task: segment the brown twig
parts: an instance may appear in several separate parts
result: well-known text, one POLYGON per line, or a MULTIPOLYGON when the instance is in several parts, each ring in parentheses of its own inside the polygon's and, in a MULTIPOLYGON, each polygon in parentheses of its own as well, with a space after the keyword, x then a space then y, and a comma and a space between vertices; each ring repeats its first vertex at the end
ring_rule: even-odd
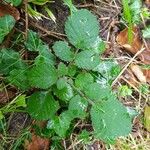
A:
POLYGON ((31 20, 30 25, 31 25, 39 29, 48 35, 56 38, 61 40, 65 40, 66 35, 64 34, 59 33, 52 31, 50 31, 44 28, 38 24, 32 21, 31 20))

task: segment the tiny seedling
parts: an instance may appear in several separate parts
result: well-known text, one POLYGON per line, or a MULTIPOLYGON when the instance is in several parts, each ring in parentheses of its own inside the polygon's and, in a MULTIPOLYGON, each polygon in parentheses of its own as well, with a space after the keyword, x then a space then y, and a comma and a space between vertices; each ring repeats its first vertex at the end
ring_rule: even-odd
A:
POLYGON ((141 0, 122 0, 123 10, 123 18, 127 24, 128 28, 128 37, 129 43, 132 43, 133 37, 133 27, 138 24, 141 20, 140 13, 141 15, 142 9, 141 11, 142 4, 141 0))

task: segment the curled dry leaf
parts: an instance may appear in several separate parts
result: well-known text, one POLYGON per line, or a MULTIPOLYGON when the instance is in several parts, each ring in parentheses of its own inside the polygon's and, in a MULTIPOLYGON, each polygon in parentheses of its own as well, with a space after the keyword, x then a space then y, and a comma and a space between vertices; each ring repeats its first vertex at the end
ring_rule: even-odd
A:
POLYGON ((146 83, 146 78, 141 68, 139 67, 141 66, 135 65, 131 65, 130 67, 132 71, 137 78, 141 83, 146 83))
POLYGON ((14 7, 8 4, 5 4, 0 1, 0 17, 5 16, 3 15, 8 15, 8 14, 13 16, 15 19, 15 20, 19 20, 20 18, 20 14, 18 10, 14 7))
POLYGON ((32 135, 32 139, 30 143, 27 139, 25 142, 25 147, 24 145, 25 149, 26 150, 49 150, 50 143, 49 139, 40 137, 40 136, 33 134, 32 135))
MULTIPOLYGON (((117 43, 121 45, 123 48, 124 46, 124 49, 133 54, 136 54, 143 46, 143 42, 141 41, 139 31, 137 27, 135 25, 133 28, 133 40, 130 44, 128 41, 128 29, 126 28, 118 34, 118 35, 116 39, 117 43)), ((146 49, 138 56, 141 61, 146 64, 150 64, 150 49, 146 49)))

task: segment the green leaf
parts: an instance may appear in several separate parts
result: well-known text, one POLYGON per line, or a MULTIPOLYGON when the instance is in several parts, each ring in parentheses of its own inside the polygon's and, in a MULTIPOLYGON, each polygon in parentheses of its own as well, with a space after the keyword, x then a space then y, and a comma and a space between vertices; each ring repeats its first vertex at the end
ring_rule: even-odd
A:
POLYGON ((59 63, 58 68, 57 72, 58 70, 58 75, 59 77, 64 76, 68 74, 68 70, 67 66, 63 63, 61 63, 63 62, 59 63))
POLYGON ((27 41, 25 43, 26 48, 30 51, 40 51, 41 49, 41 45, 42 47, 43 43, 36 32, 34 32, 31 30, 28 31, 27 41))
POLYGON ((0 122, 4 117, 4 116, 1 110, 0 111, 0 122))
POLYGON ((75 59, 75 64, 80 68, 90 70, 94 69, 98 64, 99 66, 100 60, 99 55, 96 54, 92 51, 83 51, 79 53, 78 53, 75 59))
POLYGON ((77 67, 74 65, 69 65, 68 68, 68 76, 69 76, 73 77, 76 73, 77 71, 77 67))
POLYGON ((98 37, 97 38, 96 40, 93 44, 91 50, 95 51, 95 53, 102 54, 105 50, 106 49, 104 41, 102 41, 102 39, 98 37))
POLYGON ((90 143, 90 133, 84 129, 85 130, 81 130, 83 131, 78 135, 78 139, 81 140, 86 144, 88 144, 89 141, 90 143))
POLYGON ((50 63, 46 63, 41 61, 41 62, 35 64, 34 67, 32 67, 28 73, 28 77, 29 81, 32 86, 37 88, 46 89, 53 85, 55 82, 56 84, 57 78, 57 72, 54 66, 53 67, 50 63))
POLYGON ((79 74, 78 75, 75 80, 75 83, 76 87, 81 89, 82 90, 83 89, 88 85, 94 82, 94 80, 93 76, 89 73, 84 72, 79 74))
POLYGON ((150 26, 148 27, 143 30, 142 29, 143 37, 146 38, 150 38, 150 26))
POLYGON ((126 97, 127 96, 131 96, 132 94, 132 89, 130 88, 126 85, 121 85, 123 86, 120 86, 118 90, 119 96, 126 97))
POLYGON ((74 53, 72 52, 70 47, 69 47, 67 42, 62 41, 58 41, 54 43, 56 44, 53 45, 53 49, 55 53, 55 55, 61 59, 61 60, 69 62, 73 60, 74 56, 74 53))
POLYGON ((69 103, 69 107, 68 110, 70 113, 72 118, 79 118, 84 119, 86 116, 86 111, 88 104, 87 100, 83 98, 82 98, 78 95, 77 95, 71 99, 69 103))
POLYGON ((95 103, 92 107, 91 110, 91 118, 94 131, 96 138, 100 139, 108 143, 110 143, 118 137, 121 136, 126 136, 131 132, 132 126, 131 122, 131 118, 127 112, 127 109, 113 96, 110 97, 105 101, 95 103))
POLYGON ((38 58, 37 56, 35 60, 36 62, 37 63, 38 63, 42 61, 46 63, 48 63, 52 65, 55 65, 55 57, 51 52, 49 49, 48 45, 41 45, 39 48, 40 51, 39 52, 38 58))
POLYGON ((48 122, 48 127, 46 128, 50 129, 54 129, 54 130, 60 137, 65 138, 68 128, 69 130, 70 124, 72 119, 69 112, 67 111, 63 112, 59 117, 56 117, 48 122))
POLYGON ((116 61, 112 60, 107 60, 109 61, 101 61, 99 65, 94 68, 93 71, 95 71, 99 72, 102 77, 98 79, 98 83, 99 82, 104 85, 107 86, 105 85, 110 85, 115 78, 117 77, 120 72, 120 67, 116 61))
POLYGON ((34 4, 37 5, 43 5, 47 3, 48 2, 50 1, 48 0, 29 0, 29 2, 34 4))
POLYGON ((5 0, 6 2, 11 3, 15 6, 19 6, 22 2, 22 0, 5 0))
POLYGON ((55 87, 53 90, 54 91, 54 95, 55 95, 61 100, 66 102, 70 100, 74 95, 74 92, 71 86, 69 85, 71 84, 66 83, 66 84, 63 84, 64 87, 64 85, 66 86, 63 88, 62 87, 62 85, 60 86, 61 85, 58 86, 57 84, 58 88, 55 87), (61 88, 60 87, 62 88, 63 89, 59 89, 61 88))
POLYGON ((150 13, 148 8, 147 7, 143 7, 145 8, 142 8, 142 12, 141 13, 144 19, 150 19, 150 13))
POLYGON ((18 97, 17 98, 15 102, 18 108, 19 107, 26 107, 27 106, 26 103, 26 95, 21 95, 18 97))
POLYGON ((59 90, 60 90, 64 89, 67 85, 67 79, 65 78, 62 78, 58 79, 58 80, 56 84, 58 89, 59 90))
POLYGON ((90 49, 95 42, 99 34, 99 23, 94 15, 89 11, 85 9, 81 9, 74 12, 68 19, 65 24, 65 31, 70 42, 73 45, 77 48, 82 49, 90 49))
POLYGON ((5 36, 12 30, 14 26, 16 21, 15 20, 13 16, 9 15, 4 15, 6 16, 0 17, 0 45, 4 39, 5 36))
POLYGON ((54 100, 53 96, 47 92, 37 92, 33 94, 28 98, 27 105, 27 111, 31 116, 32 117, 35 119, 40 120, 45 120, 53 118, 55 114, 59 108, 59 106, 58 102, 54 100))
POLYGON ((130 5, 129 3, 130 7, 132 19, 132 22, 136 24, 138 24, 141 20, 141 16, 140 16, 142 5, 142 4, 141 0, 130 0, 130 5))
POLYGON ((93 83, 88 85, 87 85, 84 90, 84 91, 87 97, 91 99, 91 100, 98 101, 102 101, 109 97, 111 93, 111 92, 110 88, 106 87, 102 87, 101 84, 97 83, 93 83))
POLYGON ((24 69, 26 68, 26 64, 24 63, 23 62, 18 52, 13 51, 15 50, 9 49, 2 49, 0 52, 0 74, 10 74, 8 73, 14 69, 24 69))
POLYGON ((20 89, 24 91, 28 90, 30 87, 30 86, 27 75, 27 71, 26 70, 18 69, 19 70, 15 69, 13 70, 12 70, 7 78, 7 79, 10 83, 10 84, 14 85, 20 89))

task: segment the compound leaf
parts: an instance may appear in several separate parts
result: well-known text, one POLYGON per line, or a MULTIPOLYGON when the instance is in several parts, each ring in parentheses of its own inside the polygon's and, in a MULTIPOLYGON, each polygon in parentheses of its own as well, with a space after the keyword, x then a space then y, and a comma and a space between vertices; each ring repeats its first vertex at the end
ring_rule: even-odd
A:
POLYGON ((53 118, 55 114, 59 108, 59 104, 58 102, 54 100, 53 96, 47 92, 37 92, 33 94, 28 98, 27 105, 27 111, 31 116, 32 117, 35 119, 40 120, 45 120, 53 118))

